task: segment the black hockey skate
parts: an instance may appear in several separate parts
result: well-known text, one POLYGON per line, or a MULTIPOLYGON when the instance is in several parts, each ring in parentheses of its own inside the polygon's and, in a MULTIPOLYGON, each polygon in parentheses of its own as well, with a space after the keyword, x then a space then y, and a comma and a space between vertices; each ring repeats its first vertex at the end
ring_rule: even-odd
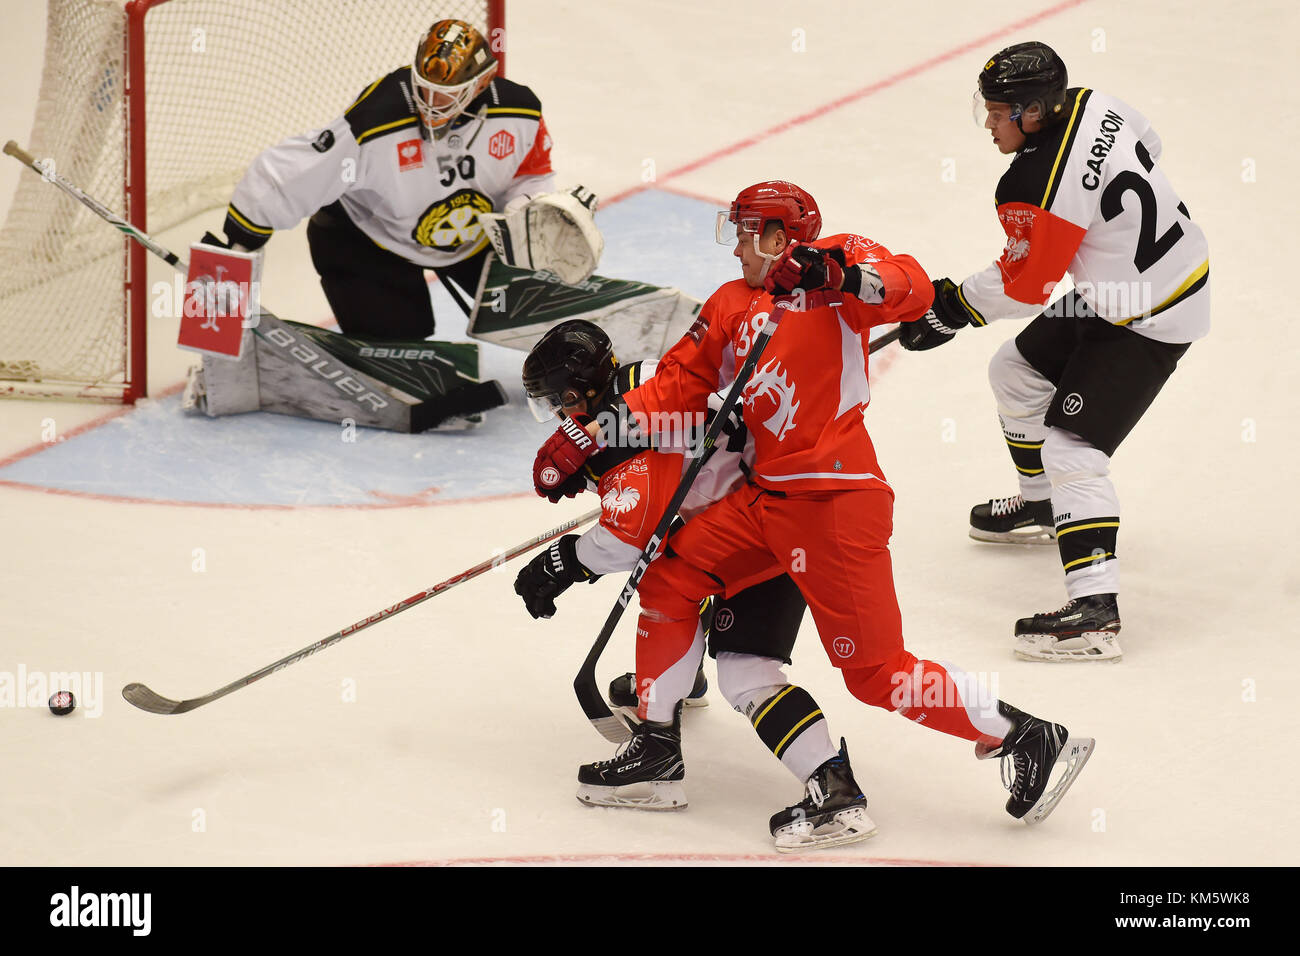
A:
POLYGON ((1056 538, 1051 500, 1025 501, 1019 494, 1010 498, 994 499, 984 504, 976 505, 971 509, 969 534, 971 538, 987 542, 1030 544, 1052 544, 1056 538))
POLYGON ((1095 748, 1095 740, 1091 738, 1071 738, 1065 726, 1045 722, 998 700, 998 711, 1013 723, 1006 737, 996 748, 976 742, 976 755, 978 759, 1002 758, 1001 767, 1004 785, 1012 792, 1005 808, 1010 815, 1029 824, 1040 823, 1047 818, 1081 771, 1095 748), (1065 771, 1052 788, 1048 789, 1049 779, 1057 762, 1065 764, 1065 771))
POLYGON ((1123 655, 1117 639, 1121 624, 1117 604, 1117 594, 1093 595, 1072 599, 1057 611, 1042 613, 1018 620, 1015 626, 1015 655, 1022 659, 1040 661, 1118 661, 1123 655))
MULTIPOLYGON (((609 685, 608 696, 611 708, 616 715, 621 713, 627 717, 629 725, 636 722, 639 702, 639 697, 635 687, 635 675, 630 672, 614 678, 609 685)), ((697 672, 692 689, 683 702, 687 708, 707 707, 709 703, 707 696, 708 684, 702 665, 697 672)))
POLYGON ((672 725, 660 725, 647 722, 633 725, 631 737, 613 759, 580 766, 578 775, 579 785, 577 796, 580 801, 591 806, 624 807, 648 810, 666 810, 686 808, 687 802, 683 786, 684 772, 680 725, 681 706, 679 705, 672 725))
POLYGON ((773 815, 770 821, 770 828, 778 852, 788 852, 846 844, 867 839, 877 833, 877 827, 867 814, 867 800, 854 779, 848 757, 846 743, 842 737, 839 755, 821 764, 806 783, 806 796, 802 801, 773 815))

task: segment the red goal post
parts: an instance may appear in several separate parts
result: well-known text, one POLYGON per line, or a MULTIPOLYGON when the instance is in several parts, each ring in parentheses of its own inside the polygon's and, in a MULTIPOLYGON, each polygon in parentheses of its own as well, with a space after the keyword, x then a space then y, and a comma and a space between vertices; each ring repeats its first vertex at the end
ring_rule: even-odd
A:
MULTIPOLYGON (((26 148, 97 199, 124 212, 130 223, 155 235, 225 203, 248 162, 264 147, 332 120, 374 79, 410 61, 419 37, 436 18, 460 17, 484 31, 505 71, 504 0, 49 0, 45 58, 35 122, 26 148)), ((0 396, 134 403, 147 389, 146 328, 151 307, 146 252, 35 175, 23 173, 0 237, 0 396)))

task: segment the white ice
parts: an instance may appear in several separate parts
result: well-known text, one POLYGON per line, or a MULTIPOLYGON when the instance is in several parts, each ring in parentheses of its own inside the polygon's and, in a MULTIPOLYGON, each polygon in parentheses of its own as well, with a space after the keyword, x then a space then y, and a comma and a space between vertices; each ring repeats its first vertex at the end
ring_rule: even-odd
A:
MULTIPOLYGON (((971 746, 865 707, 846 692, 806 623, 790 676, 811 690, 848 744, 880 834, 867 843, 800 858, 815 863, 1280 865, 1297 863, 1296 770, 1285 758, 1293 719, 1300 565, 1290 544, 1297 454, 1294 223, 1295 6, 1282 2, 1183 5, 1088 2, 845 4, 626 2, 516 2, 510 11, 509 73, 541 95, 562 182, 582 182, 610 199, 645 182, 700 197, 699 234, 712 232, 708 211, 754 180, 792 178, 819 198, 828 232, 855 231, 917 256, 933 275, 964 276, 996 257, 1002 242, 990 200, 1005 161, 970 120, 969 93, 987 55, 1012 42, 1039 37, 1062 53, 1074 83, 1104 89, 1145 111, 1165 142, 1161 164, 1210 239, 1215 327, 1188 356, 1113 462, 1123 509, 1123 663, 1049 666, 1012 660, 1011 622, 1064 601, 1055 551, 979 546, 965 537, 970 505, 1015 491, 984 374, 987 359, 1020 323, 967 332, 938 352, 892 355, 873 370, 870 430, 897 496, 893 555, 909 648, 995 680, 999 696, 1097 740, 1096 755, 1050 821, 1031 829, 1006 816, 996 767, 973 759, 971 746)), ((0 864, 325 864, 503 862, 778 862, 765 822, 801 790, 722 701, 686 719, 689 810, 657 814, 586 809, 573 798, 577 765, 612 753, 582 717, 569 686, 622 581, 572 589, 552 622, 532 622, 510 589, 516 564, 473 581, 204 709, 167 718, 137 712, 118 696, 122 684, 138 680, 173 698, 203 694, 589 508, 590 499, 553 507, 528 494, 410 492, 385 509, 319 504, 320 482, 355 480, 356 447, 297 475, 227 441, 220 470, 175 452, 187 428, 173 397, 44 449, 45 418, 63 435, 105 416, 104 406, 0 402, 0 676, 75 671, 102 675, 102 697, 61 720, 39 706, 0 708, 0 864), (176 473, 231 487, 227 502, 147 503, 176 473), (123 479, 110 493, 94 493, 106 469, 123 479), (250 508, 300 494, 301 507, 250 508)), ((0 138, 26 139, 38 90, 43 5, 5 0, 0 138)), ((621 231, 626 276, 684 284, 703 267, 730 276, 727 248, 701 268, 695 235, 646 220, 621 231)), ((280 314, 309 322, 329 320, 298 229, 272 240, 264 299, 280 314)), ((151 394, 168 395, 191 358, 175 349, 175 323, 161 319, 150 329, 151 394)), ((631 665, 630 615, 601 661, 601 684, 631 665)), ((221 220, 217 211, 160 238, 181 248, 221 220)), ((523 490, 535 435, 512 432, 523 490)), ((0 215, 23 169, 9 160, 0 166, 0 215)), ((485 363, 501 376, 516 370, 519 356, 485 347, 485 363)), ((429 486, 439 486, 438 436, 424 436, 429 486)), ((300 423, 260 415, 259 431, 300 423)))

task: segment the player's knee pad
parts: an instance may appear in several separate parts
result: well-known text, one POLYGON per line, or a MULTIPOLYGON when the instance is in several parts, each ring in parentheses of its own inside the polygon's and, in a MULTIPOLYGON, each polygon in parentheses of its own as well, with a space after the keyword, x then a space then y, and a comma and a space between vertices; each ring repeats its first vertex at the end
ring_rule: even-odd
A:
POLYGON ((1054 427, 1049 429, 1042 448, 1042 459, 1044 470, 1054 487, 1063 484, 1108 477, 1110 457, 1082 438, 1066 430, 1054 427))
POLYGON ((662 562, 657 561, 652 563, 640 583, 638 594, 643 614, 650 620, 663 621, 677 621, 698 617, 699 607, 698 600, 683 595, 681 583, 668 574, 657 573, 654 567, 662 562))
POLYGON ((719 691, 735 710, 752 718, 752 709, 772 696, 787 683, 782 661, 772 658, 726 652, 720 652, 717 656, 717 678, 719 691))
POLYGON ((989 382, 996 399, 999 413, 1002 417, 1021 420, 1041 418, 1046 412, 1055 389, 1051 382, 1029 364, 1017 348, 1014 338, 1005 342, 994 355, 989 364, 989 382))
POLYGON ((854 697, 870 705, 893 711, 897 710, 902 700, 901 691, 913 678, 917 662, 916 658, 905 650, 900 650, 893 658, 874 667, 844 669, 842 673, 845 684, 854 697))

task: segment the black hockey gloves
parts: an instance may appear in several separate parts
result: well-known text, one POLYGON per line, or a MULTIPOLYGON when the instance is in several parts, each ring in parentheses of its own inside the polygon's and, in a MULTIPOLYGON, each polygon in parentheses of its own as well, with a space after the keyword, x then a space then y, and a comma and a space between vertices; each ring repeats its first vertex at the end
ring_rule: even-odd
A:
POLYGON ((565 535, 527 564, 519 573, 515 581, 514 590, 523 600, 528 611, 533 618, 550 618, 556 613, 555 598, 577 582, 593 582, 600 577, 584 567, 576 556, 577 535, 565 535))
POLYGON ((935 297, 931 311, 915 321, 902 323, 899 342, 902 347, 910 351, 920 351, 935 348, 951 340, 960 328, 971 323, 972 314, 958 298, 956 284, 949 278, 934 280, 935 297))

